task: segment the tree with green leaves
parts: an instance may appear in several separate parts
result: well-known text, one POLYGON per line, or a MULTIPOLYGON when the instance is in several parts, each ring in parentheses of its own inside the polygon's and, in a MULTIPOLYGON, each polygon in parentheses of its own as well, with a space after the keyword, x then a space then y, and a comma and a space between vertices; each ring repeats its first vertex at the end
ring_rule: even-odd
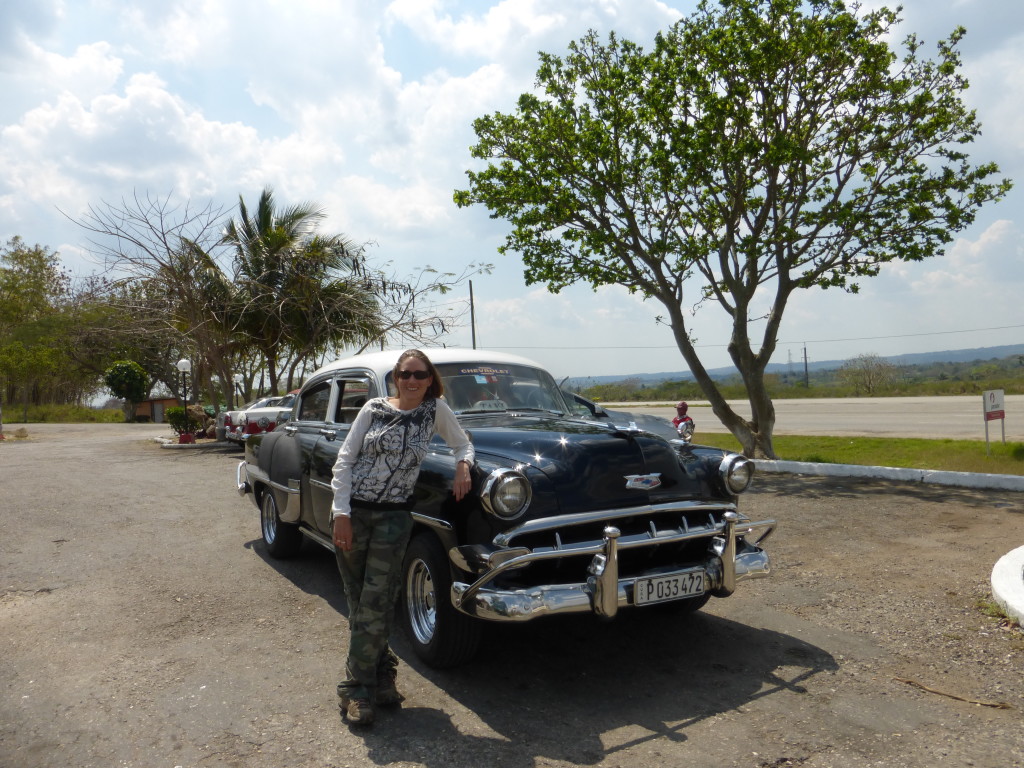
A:
POLYGON ((956 233, 971 225, 980 206, 1004 196, 1011 182, 989 180, 999 171, 994 163, 972 164, 965 149, 981 131, 979 122, 961 99, 966 86, 957 49, 963 28, 938 43, 936 60, 925 58, 917 36, 906 37, 900 58, 888 42, 899 16, 887 8, 866 12, 836 0, 703 0, 694 14, 656 36, 651 52, 612 34, 604 45, 593 32, 571 45, 565 58, 541 53, 536 92, 520 96, 515 112, 476 119, 473 156, 488 162, 482 170, 468 172, 469 188, 454 193, 457 205, 482 204, 513 227, 500 251, 522 254, 527 284, 541 283, 554 293, 576 282, 621 285, 660 302, 681 354, 719 418, 751 456, 772 457, 775 411, 764 381, 786 307, 795 290, 816 287, 857 291, 862 278, 876 276, 885 262, 922 260, 940 254, 956 233), (704 303, 717 303, 732 321, 728 352, 744 381, 752 416, 746 420, 730 407, 700 360, 686 319, 704 303))
POLYGON ((71 294, 70 281, 60 262, 59 254, 42 245, 29 246, 16 235, 0 248, 0 402, 20 396, 26 413, 29 402, 72 402, 97 384, 95 377, 84 376, 69 363, 66 344, 68 322, 67 307, 71 294))
POLYGON ((150 381, 143 367, 134 361, 122 360, 114 363, 106 370, 104 380, 113 395, 125 401, 125 412, 127 421, 134 421, 136 404, 147 397, 150 386, 150 381))
POLYGON ((33 397, 33 393, 43 381, 53 378, 59 373, 60 354, 56 348, 46 344, 27 344, 16 340, 0 346, 0 386, 4 386, 12 393, 20 392, 23 409, 22 419, 28 421, 28 406, 33 397))

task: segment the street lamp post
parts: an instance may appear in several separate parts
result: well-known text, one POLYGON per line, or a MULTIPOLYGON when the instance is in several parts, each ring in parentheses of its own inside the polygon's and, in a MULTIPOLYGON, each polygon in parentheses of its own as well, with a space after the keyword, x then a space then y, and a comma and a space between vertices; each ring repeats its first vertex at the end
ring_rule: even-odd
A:
POLYGON ((183 436, 187 442, 191 442, 191 437, 190 422, 188 410, 187 381, 188 375, 191 371, 191 362, 187 359, 182 359, 177 362, 176 366, 181 374, 182 380, 182 395, 184 403, 185 417, 185 432, 183 436))
POLYGON ((233 410, 237 408, 240 394, 241 394, 241 387, 244 380, 244 376, 237 372, 233 377, 234 386, 233 395, 234 401, 233 410))

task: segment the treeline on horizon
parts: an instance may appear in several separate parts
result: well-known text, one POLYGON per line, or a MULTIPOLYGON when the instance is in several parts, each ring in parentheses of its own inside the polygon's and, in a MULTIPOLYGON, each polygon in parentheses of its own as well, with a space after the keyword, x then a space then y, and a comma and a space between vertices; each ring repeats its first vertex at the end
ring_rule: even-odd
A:
MULTIPOLYGON (((1024 394, 1024 354, 966 362, 931 362, 923 364, 895 364, 875 355, 860 355, 835 368, 804 372, 769 373, 764 376, 772 399, 914 396, 980 395, 984 391, 1001 389, 1007 394, 1024 394)), ((628 377, 619 381, 592 383, 582 380, 572 389, 597 402, 623 402, 701 400, 705 399, 698 384, 691 380, 644 381, 636 377, 628 377)), ((726 399, 744 399, 747 392, 738 373, 716 380, 726 399)))

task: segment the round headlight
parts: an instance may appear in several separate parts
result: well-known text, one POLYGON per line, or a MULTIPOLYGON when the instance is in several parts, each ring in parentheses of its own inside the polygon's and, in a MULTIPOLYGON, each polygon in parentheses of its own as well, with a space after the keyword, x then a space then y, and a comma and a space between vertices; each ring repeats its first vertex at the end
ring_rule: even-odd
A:
POLYGON ((728 492, 735 495, 742 493, 749 487, 754 475, 754 464, 745 457, 738 454, 731 454, 724 457, 720 466, 720 473, 728 492))
POLYGON ((512 520, 523 514, 531 501, 532 495, 532 489, 530 483, 525 476, 515 470, 507 468, 500 468, 491 473, 484 484, 481 494, 481 500, 486 511, 504 520, 512 520))

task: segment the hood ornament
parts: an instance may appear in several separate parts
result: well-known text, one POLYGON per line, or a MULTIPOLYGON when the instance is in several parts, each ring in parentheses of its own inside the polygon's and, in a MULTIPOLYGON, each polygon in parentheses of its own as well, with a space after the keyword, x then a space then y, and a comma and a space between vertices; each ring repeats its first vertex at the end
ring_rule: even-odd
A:
POLYGON ((661 486, 660 473, 651 473, 643 475, 629 475, 625 476, 627 489, 650 490, 661 486))

